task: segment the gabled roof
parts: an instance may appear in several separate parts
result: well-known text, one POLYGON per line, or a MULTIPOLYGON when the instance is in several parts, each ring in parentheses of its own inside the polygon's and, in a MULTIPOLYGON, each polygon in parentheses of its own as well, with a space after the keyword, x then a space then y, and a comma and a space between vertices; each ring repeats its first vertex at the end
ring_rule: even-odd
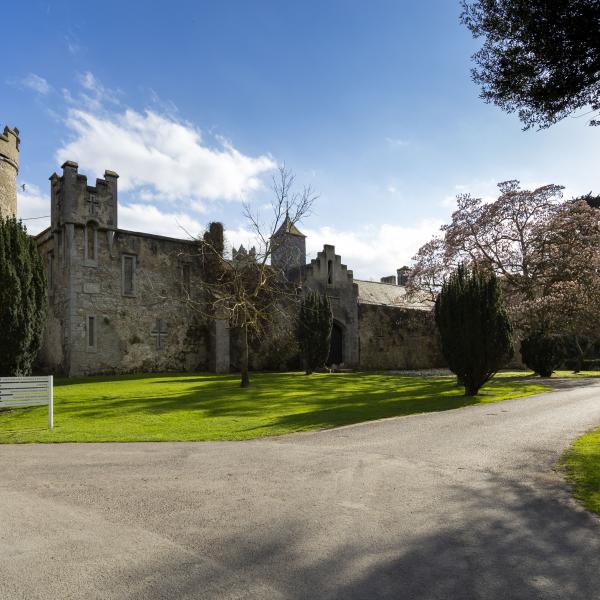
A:
POLYGON ((433 303, 423 295, 418 295, 415 297, 408 297, 406 287, 372 281, 358 280, 354 280, 358 285, 358 302, 361 304, 369 304, 391 306, 422 310, 429 310, 433 307, 433 303))
POLYGON ((282 236, 280 235, 287 234, 294 235, 302 237, 307 237, 303 234, 302 234, 291 220, 287 212, 283 223, 275 233, 272 237, 282 236))

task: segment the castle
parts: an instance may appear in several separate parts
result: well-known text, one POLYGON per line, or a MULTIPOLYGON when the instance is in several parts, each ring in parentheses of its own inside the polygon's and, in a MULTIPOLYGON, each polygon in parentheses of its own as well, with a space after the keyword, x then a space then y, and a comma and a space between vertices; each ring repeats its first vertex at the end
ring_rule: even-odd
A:
MULTIPOLYGON (((195 296, 204 273, 199 262, 198 242, 120 229, 118 225, 118 174, 109 170, 91 186, 74 161, 64 162, 61 174, 50 175, 51 226, 35 237, 47 269, 49 309, 43 346, 39 358, 40 369, 72 376, 108 373, 184 371, 208 370, 222 373, 236 367, 234 335, 223 320, 202 318, 181 298, 195 296)), ((357 280, 329 244, 307 264, 305 236, 287 219, 275 235, 278 241, 271 263, 288 277, 296 279, 304 291, 313 290, 329 295, 334 319, 329 363, 367 370, 429 368, 443 364, 428 302, 408 302, 405 286, 406 268, 378 282, 357 280)), ((0 139, 0 214, 16 215, 16 180, 19 162, 19 131, 6 127, 0 139)), ((250 358, 254 368, 272 368, 258 347, 250 358)))

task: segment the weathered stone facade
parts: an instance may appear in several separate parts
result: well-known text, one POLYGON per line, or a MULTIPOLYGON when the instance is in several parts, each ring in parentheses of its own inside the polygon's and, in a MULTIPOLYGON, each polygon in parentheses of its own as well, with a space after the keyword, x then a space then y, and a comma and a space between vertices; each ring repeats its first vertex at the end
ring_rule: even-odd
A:
MULTIPOLYGON (((108 171, 92 185, 78 171, 78 164, 67 160, 62 167, 62 175, 51 175, 51 226, 35 238, 48 270, 49 308, 44 344, 38 360, 40 369, 72 376, 113 373, 210 370, 224 373, 237 364, 236 338, 224 321, 211 317, 205 309, 201 241, 177 239, 118 229, 118 174, 108 171)), ((329 364, 354 369, 409 369, 443 366, 429 303, 409 302, 403 285, 396 285, 395 275, 378 282, 356 280, 332 245, 328 245, 307 265, 305 236, 287 219, 274 237, 273 264, 301 295, 311 290, 329 295, 334 321, 329 364)), ((288 317, 283 310, 274 320, 270 338, 254 341, 250 362, 255 369, 282 369, 299 365, 294 330, 294 303, 290 303, 288 317)), ((0 209, 7 214, 15 214, 18 159, 18 130, 5 129, 0 141, 0 209)), ((397 274, 402 282, 406 272, 401 268, 397 274)))
POLYGON ((392 306, 366 304, 360 303, 359 311, 360 367, 366 370, 421 369, 444 366, 444 361, 431 311, 410 309, 392 306))
POLYGON ((39 362, 47 369, 73 376, 103 373, 161 371, 228 370, 228 330, 221 321, 208 321, 201 313, 190 308, 189 298, 200 304, 198 280, 201 276, 198 242, 174 239, 122 230, 117 228, 117 175, 109 171, 91 187, 85 177, 78 174, 77 163, 68 162, 63 165, 63 176, 51 176, 51 227, 38 236, 38 244, 47 264, 50 301, 47 332, 39 362))
POLYGON ((353 273, 341 261, 341 257, 335 254, 335 248, 331 245, 325 245, 323 249, 311 263, 305 267, 303 282, 305 290, 315 291, 328 296, 330 301, 334 322, 334 329, 332 333, 332 349, 329 360, 331 364, 343 365, 349 368, 358 368, 360 364, 359 355, 358 298, 358 285, 354 282, 353 273))
POLYGON ((3 132, 0 136, 0 216, 15 216, 17 207, 16 178, 19 168, 19 146, 20 142, 18 129, 12 129, 6 126, 3 132))

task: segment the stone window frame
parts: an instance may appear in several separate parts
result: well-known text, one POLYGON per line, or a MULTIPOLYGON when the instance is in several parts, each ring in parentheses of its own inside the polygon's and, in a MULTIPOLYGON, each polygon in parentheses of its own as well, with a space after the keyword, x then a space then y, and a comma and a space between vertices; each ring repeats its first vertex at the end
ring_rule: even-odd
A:
POLYGON ((84 264, 87 266, 97 266, 98 256, 98 231, 99 225, 97 221, 93 220, 88 220, 85 225, 84 230, 84 264), (90 225, 93 229, 94 234, 93 245, 94 254, 91 258, 88 253, 89 247, 89 241, 88 239, 89 235, 89 231, 90 225))
POLYGON ((98 331, 97 325, 98 321, 95 313, 86 315, 85 329, 86 347, 86 351, 93 353, 97 351, 98 331), (92 327, 90 327, 90 323, 92 323, 92 327), (92 334, 90 337, 90 332, 92 334))
POLYGON ((97 216, 99 213, 100 201, 98 195, 95 191, 89 191, 87 199, 88 207, 88 214, 91 216, 97 216))
POLYGON ((138 258, 136 254, 126 253, 121 254, 121 287, 122 295, 126 297, 136 297, 137 295, 136 275, 137 271, 138 258), (125 278, 125 264, 127 259, 132 259, 132 291, 130 292, 126 291, 125 278))
POLYGON ((333 286, 334 284, 334 262, 331 258, 327 262, 327 285, 329 286, 333 286))

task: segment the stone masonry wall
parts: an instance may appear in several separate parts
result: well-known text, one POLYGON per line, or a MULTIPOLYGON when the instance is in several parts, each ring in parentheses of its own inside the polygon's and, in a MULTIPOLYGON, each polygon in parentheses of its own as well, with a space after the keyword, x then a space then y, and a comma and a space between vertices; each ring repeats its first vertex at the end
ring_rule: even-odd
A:
POLYGON ((343 334, 343 366, 352 368, 357 367, 359 360, 359 353, 358 334, 359 330, 358 303, 358 287, 353 278, 353 272, 346 267, 341 261, 341 257, 335 253, 335 248, 331 245, 325 245, 323 249, 311 263, 306 267, 304 286, 305 291, 314 291, 328 295, 335 323, 341 327, 343 334))
POLYGON ((6 127, 0 137, 0 216, 16 216, 17 197, 16 190, 16 178, 18 173, 19 157, 19 144, 18 131, 6 127))
POLYGON ((360 369, 369 370, 434 368, 445 366, 433 317, 431 311, 408 309, 399 307, 359 304, 360 369))
POLYGON ((64 265, 56 260, 57 248, 49 242, 39 246, 44 254, 55 253, 54 286, 50 293, 50 314, 42 356, 47 368, 59 369, 70 376, 112 373, 204 370, 209 368, 210 329, 201 315, 189 308, 182 265, 189 264, 190 296, 197 301, 197 281, 200 275, 195 244, 120 230, 97 229, 97 259, 85 258, 85 227, 70 225, 72 234, 66 233, 69 247, 67 251, 68 259, 64 265), (123 286, 123 256, 135 257, 134 293, 126 293, 123 286), (94 340, 90 345, 90 317, 94 317, 94 340))

